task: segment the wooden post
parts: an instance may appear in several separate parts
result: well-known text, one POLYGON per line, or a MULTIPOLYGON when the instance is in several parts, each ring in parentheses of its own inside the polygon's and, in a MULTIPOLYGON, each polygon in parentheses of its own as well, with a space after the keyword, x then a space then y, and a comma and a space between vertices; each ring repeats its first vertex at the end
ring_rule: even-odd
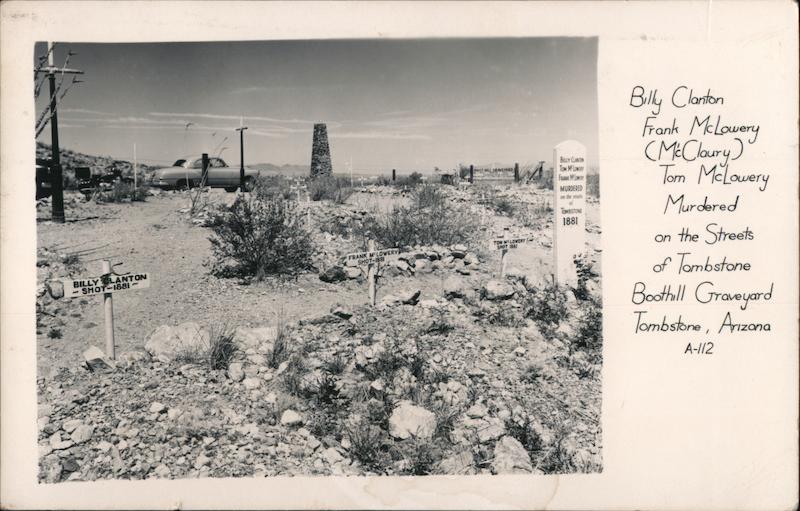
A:
POLYGON ((469 182, 472 183, 474 182, 474 169, 473 165, 470 165, 469 170, 469 182))
MULTIPOLYGON (((372 306, 376 305, 376 271, 374 263, 369 263, 368 265, 369 299, 372 306)), ((375 243, 373 239, 368 242, 368 252, 375 252, 375 243)))
MULTIPOLYGON (((106 354, 111 360, 115 360, 115 346, 114 331, 113 308, 113 302, 112 293, 108 292, 104 294, 105 335, 106 349, 106 354)), ((111 273, 111 266, 109 260, 102 260, 102 273, 106 275, 111 273)))
POLYGON ((206 186, 209 163, 209 158, 207 153, 202 153, 202 169, 201 174, 200 187, 206 186))
POLYGON ((392 169, 392 181, 395 182, 396 180, 396 169, 392 169))
MULTIPOLYGON (((506 248, 501 249, 501 262, 500 277, 504 277, 506 272, 507 262, 507 255, 509 250, 506 248)), ((501 238, 505 238, 508 231, 509 231, 509 227, 504 227, 504 232, 501 236, 501 238)))
POLYGON ((137 171, 138 163, 137 158, 136 145, 134 142, 133 146, 133 150, 134 162, 133 169, 134 187, 132 195, 135 201, 138 186, 137 171))
POLYGON ((307 188, 306 191, 306 200, 307 224, 310 228, 311 222, 311 208, 310 193, 307 188))
POLYGON ((514 182, 517 183, 519 182, 519 164, 517 163, 515 163, 514 168, 514 182))

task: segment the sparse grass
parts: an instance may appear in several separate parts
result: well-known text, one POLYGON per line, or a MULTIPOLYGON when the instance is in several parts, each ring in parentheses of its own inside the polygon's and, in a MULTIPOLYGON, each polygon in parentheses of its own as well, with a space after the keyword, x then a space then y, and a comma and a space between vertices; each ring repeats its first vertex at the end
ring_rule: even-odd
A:
POLYGON ((288 360, 290 354, 289 347, 289 342, 283 310, 282 308, 279 313, 276 325, 277 334, 272 348, 267 356, 267 362, 269 367, 276 369, 280 366, 281 363, 288 360))
POLYGON ((405 468, 404 472, 410 475, 427 475, 432 474, 442 457, 442 449, 433 442, 426 440, 413 437, 398 444, 397 447, 405 463, 405 468))
POLYGON ((315 247, 303 220, 296 215, 296 204, 282 199, 268 200, 254 194, 249 197, 239 196, 228 211, 222 214, 212 227, 214 234, 210 239, 213 253, 216 259, 212 272, 224 276, 249 276, 261 280, 268 275, 292 275, 313 269, 312 257, 315 247))
POLYGON ((341 355, 336 355, 324 363, 323 368, 324 370, 332 375, 338 375, 342 374, 347 366, 347 361, 345 357, 341 355))
POLYGON ((305 388, 303 384, 303 378, 307 372, 307 368, 303 357, 298 355, 290 357, 288 365, 283 374, 282 382, 287 391, 293 395, 306 398, 311 397, 311 389, 305 388))
POLYGON ((526 416, 523 420, 519 421, 509 419, 504 423, 508 434, 520 442, 529 454, 532 460, 540 456, 543 448, 543 444, 542 440, 533 428, 530 418, 526 416))
POLYGON ((569 453, 564 447, 564 443, 567 438, 564 430, 558 430, 555 441, 551 447, 545 452, 541 454, 535 465, 545 473, 550 474, 573 473, 577 469, 569 453))
POLYGON ((338 426, 340 419, 332 409, 324 407, 312 410, 309 414, 307 418, 306 424, 310 432, 318 438, 323 438, 335 436, 338 432, 338 426))
POLYGON ((234 331, 226 325, 219 328, 212 329, 210 337, 210 344, 207 356, 207 363, 210 369, 219 370, 226 370, 238 349, 237 345, 234 341, 234 331))
POLYGON ((351 443, 350 454, 366 468, 370 470, 381 470, 390 464, 391 459, 387 448, 387 437, 385 432, 380 428, 371 424, 367 421, 362 419, 349 424, 344 428, 351 443))

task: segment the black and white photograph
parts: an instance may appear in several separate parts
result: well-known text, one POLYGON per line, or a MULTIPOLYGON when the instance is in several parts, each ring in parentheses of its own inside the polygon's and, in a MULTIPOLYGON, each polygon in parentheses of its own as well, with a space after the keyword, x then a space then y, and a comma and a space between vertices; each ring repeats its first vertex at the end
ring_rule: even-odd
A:
POLYGON ((36 223, 36 390, 38 410, 38 483, 108 480, 305 476, 549 475, 603 472, 603 316, 597 82, 598 39, 593 37, 522 37, 518 38, 338 39, 131 43, 40 41, 34 47, 36 223))

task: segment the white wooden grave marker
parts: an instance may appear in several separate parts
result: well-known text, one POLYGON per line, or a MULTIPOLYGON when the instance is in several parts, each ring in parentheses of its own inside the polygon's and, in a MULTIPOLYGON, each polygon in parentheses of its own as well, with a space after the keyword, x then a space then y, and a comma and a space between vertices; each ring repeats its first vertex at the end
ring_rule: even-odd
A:
POLYGON ((103 294, 104 300, 106 354, 110 359, 115 360, 114 324, 113 315, 113 302, 112 293, 136 289, 142 289, 149 288, 151 280, 149 273, 125 274, 119 275, 113 272, 109 261, 103 260, 102 265, 103 275, 96 277, 87 277, 79 279, 61 279, 64 287, 64 297, 73 298, 103 294))
POLYGON ((360 265, 367 264, 368 270, 368 279, 369 287, 368 291, 370 304, 374 306, 376 303, 376 275, 377 265, 385 261, 387 257, 399 254, 399 249, 393 249, 375 250, 375 242, 370 240, 368 244, 368 251, 364 252, 349 254, 345 257, 346 261, 353 261, 360 265))
POLYGON ((586 147, 574 140, 567 140, 554 147, 553 179, 554 197, 554 257, 556 278, 559 283, 575 285, 578 281, 574 260, 575 256, 584 251, 585 237, 586 202, 585 198, 586 186, 586 147))

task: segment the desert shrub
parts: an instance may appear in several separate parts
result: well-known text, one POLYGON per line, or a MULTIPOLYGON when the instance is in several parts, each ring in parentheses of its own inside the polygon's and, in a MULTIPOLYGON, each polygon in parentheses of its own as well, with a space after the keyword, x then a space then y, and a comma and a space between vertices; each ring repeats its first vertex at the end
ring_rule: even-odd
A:
POLYGON ((289 181, 282 176, 272 175, 261 175, 256 178, 253 191, 259 198, 267 200, 277 200, 275 199, 291 200, 296 197, 296 193, 292 192, 289 181))
POLYGON ((534 383, 538 381, 542 374, 542 369, 541 365, 534 363, 529 363, 525 368, 520 378, 523 382, 534 383))
POLYGON ((294 274, 313 269, 312 258, 315 247, 302 219, 297 216, 295 204, 281 199, 267 200, 256 195, 249 197, 239 196, 228 211, 221 214, 211 227, 215 235, 210 238, 216 263, 212 271, 217 275, 248 276, 261 280, 268 275, 294 274))
POLYGON ((311 200, 315 201, 328 200, 332 201, 338 204, 343 204, 354 191, 350 184, 349 179, 339 178, 331 176, 318 177, 309 182, 308 186, 311 200))
POLYGON ((602 358, 602 342, 603 338, 602 329, 602 306, 594 300, 583 302, 583 311, 578 324, 577 333, 575 337, 571 342, 571 348, 585 351, 591 360, 596 362, 602 358))
POLYGON ((513 202, 506 197, 498 195, 494 195, 491 199, 489 206, 496 212, 503 215, 509 216, 513 216, 516 210, 513 202))
POLYGON ((587 283, 593 279, 599 277, 599 274, 595 271, 593 263, 589 261, 585 254, 580 254, 574 258, 574 260, 577 276, 577 286, 575 292, 576 297, 580 300, 585 300, 590 299, 590 294, 587 289, 587 283))
POLYGON ((500 307, 478 308, 472 315, 481 318, 489 324, 496 326, 514 328, 522 326, 524 321, 518 309, 513 307, 499 306, 500 307))
POLYGON ((51 339, 61 339, 63 335, 61 330, 57 328, 53 327, 51 328, 50 328, 47 334, 47 337, 51 339))
POLYGON ((372 214, 367 216, 361 224, 356 226, 357 234, 374 240, 384 247, 395 247, 438 244, 447 245, 462 243, 468 243, 472 237, 471 221, 467 213, 461 208, 447 204, 433 208, 401 207, 394 207, 390 213, 383 215, 372 214))
POLYGON ((413 173, 407 176, 402 176, 398 178, 395 182, 395 186, 400 186, 415 187, 421 183, 422 183, 422 174, 418 172, 411 172, 413 173))
POLYGON ((567 315, 567 289, 554 282, 542 288, 534 290, 528 294, 524 301, 523 309, 525 317, 532 319, 536 321, 541 331, 548 336, 552 336, 561 321, 565 319, 567 315))
POLYGON ((115 203, 129 201, 145 201, 148 191, 148 187, 143 185, 136 187, 132 183, 120 180, 116 180, 109 188, 100 189, 95 196, 95 201, 102 202, 115 203))
POLYGON ((226 325, 220 328, 212 330, 210 338, 210 343, 207 355, 207 362, 210 369, 221 370, 227 369, 238 349, 234 339, 234 331, 230 330, 226 325))
POLYGON ((323 375, 319 383, 318 390, 316 396, 317 402, 324 406, 334 405, 340 398, 340 393, 336 383, 336 378, 331 374, 327 372, 323 372, 323 375))
POLYGON ((549 218, 552 218, 553 210, 549 202, 543 202, 533 205, 528 205, 522 208, 519 208, 515 216, 525 227, 534 228, 542 228, 549 218))
POLYGON ((412 197, 414 205, 418 208, 422 209, 424 208, 439 209, 445 206, 446 201, 446 197, 437 186, 431 185, 424 185, 415 190, 412 197))

